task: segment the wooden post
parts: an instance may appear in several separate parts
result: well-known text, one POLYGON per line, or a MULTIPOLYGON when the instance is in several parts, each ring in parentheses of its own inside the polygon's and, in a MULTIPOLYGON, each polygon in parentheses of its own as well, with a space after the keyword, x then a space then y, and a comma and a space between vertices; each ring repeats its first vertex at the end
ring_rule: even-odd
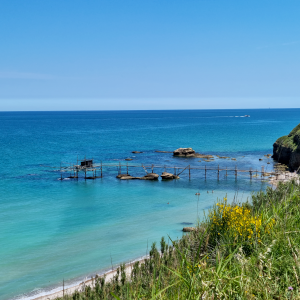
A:
POLYGON ((189 180, 191 177, 190 164, 189 167, 189 180))
POLYGON ((121 174, 121 163, 119 161, 119 174, 121 174))
POLYGON ((264 177, 264 166, 262 166, 261 177, 264 177))
POLYGON ((207 171, 206 168, 206 164, 205 166, 205 181, 206 179, 207 171))
POLYGON ((235 177, 237 181, 237 166, 235 166, 235 177))
POLYGON ((174 165, 174 175, 176 175, 176 167, 174 165))
POLYGON ((219 175, 220 171, 219 168, 219 164, 218 167, 218 181, 219 179, 219 175))
POLYGON ((86 179, 86 167, 85 169, 85 181, 86 179))
POLYGON ((127 176, 129 174, 128 171, 128 161, 127 164, 127 176))
POLYGON ((227 165, 226 167, 226 179, 227 177, 227 165))
POLYGON ((102 177, 102 160, 101 162, 101 179, 102 177))
POLYGON ((250 174, 250 180, 252 180, 252 172, 251 168, 249 172, 250 174))

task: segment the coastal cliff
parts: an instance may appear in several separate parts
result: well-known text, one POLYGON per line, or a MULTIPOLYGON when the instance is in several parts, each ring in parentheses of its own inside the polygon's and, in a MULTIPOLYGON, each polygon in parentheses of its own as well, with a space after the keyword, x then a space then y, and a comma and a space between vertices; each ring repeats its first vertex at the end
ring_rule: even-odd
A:
POLYGON ((297 170, 300 166, 300 124, 299 124, 291 131, 289 135, 283 136, 277 139, 276 141, 273 145, 273 155, 272 157, 279 162, 287 165, 293 170, 297 170))

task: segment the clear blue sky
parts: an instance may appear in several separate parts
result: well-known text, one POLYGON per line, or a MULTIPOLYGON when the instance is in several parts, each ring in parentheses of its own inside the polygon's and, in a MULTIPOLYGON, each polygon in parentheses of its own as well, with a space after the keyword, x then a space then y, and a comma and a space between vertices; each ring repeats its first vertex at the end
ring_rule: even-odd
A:
POLYGON ((236 108, 249 107, 300 107, 300 0, 227 0, 91 0, 87 1, 69 0, 0 0, 0 110, 47 110, 106 109, 236 108))

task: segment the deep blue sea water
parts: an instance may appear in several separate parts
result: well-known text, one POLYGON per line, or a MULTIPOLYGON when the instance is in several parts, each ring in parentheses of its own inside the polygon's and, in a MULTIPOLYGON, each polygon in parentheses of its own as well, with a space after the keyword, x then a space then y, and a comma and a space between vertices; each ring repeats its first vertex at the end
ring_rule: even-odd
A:
MULTIPOLYGON (((134 158, 129 164, 157 164, 171 166, 178 165, 235 167, 242 169, 260 169, 262 164, 268 172, 273 166, 272 160, 263 156, 272 152, 272 145, 277 138, 290 132, 300 121, 300 109, 267 109, 263 110, 199 110, 165 111, 104 111, 82 112, 0 112, 0 269, 0 299, 9 299, 17 297, 28 297, 62 285, 63 278, 70 284, 85 277, 110 268, 112 259, 114 265, 132 260, 146 254, 154 240, 159 243, 161 236, 180 237, 185 223, 195 223, 212 204, 227 194, 229 199, 243 201, 250 197, 251 192, 266 188, 266 183, 255 180, 250 181, 248 175, 240 176, 236 182, 233 175, 226 177, 222 171, 218 182, 216 172, 209 172, 205 182, 203 172, 192 171, 192 179, 188 179, 188 172, 184 172, 179 180, 166 182, 136 181, 121 181, 115 178, 118 169, 104 169, 103 178, 95 180, 58 180, 60 163, 76 163, 77 158, 91 157, 97 162, 118 164, 128 157, 134 158), (231 157, 238 160, 218 159, 209 163, 195 159, 173 158, 171 153, 158 153, 154 150, 172 151, 180 147, 193 147, 197 152, 231 157), (140 154, 131 154, 135 150, 144 151, 140 154), (198 199, 195 193, 199 191, 201 195, 198 199), (248 114, 250 118, 241 117, 248 114)), ((130 169, 132 175, 145 175, 144 169, 130 169)))

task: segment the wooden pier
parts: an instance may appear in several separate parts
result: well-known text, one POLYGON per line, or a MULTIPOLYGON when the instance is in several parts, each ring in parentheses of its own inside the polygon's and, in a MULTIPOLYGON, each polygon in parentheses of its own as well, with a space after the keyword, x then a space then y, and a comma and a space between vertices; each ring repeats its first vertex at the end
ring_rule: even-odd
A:
POLYGON ((194 173, 202 172, 206 181, 209 174, 216 173, 217 180, 220 180, 221 173, 226 178, 228 175, 233 175, 237 181, 238 175, 246 175, 251 181, 253 178, 263 180, 267 177, 273 177, 278 178, 282 173, 276 171, 266 172, 263 165, 261 170, 246 169, 238 169, 237 166, 229 168, 227 167, 220 168, 219 165, 217 167, 199 166, 190 166, 192 165, 182 166, 159 165, 153 164, 149 165, 139 164, 122 164, 120 161, 118 164, 102 163, 95 164, 92 160, 88 160, 84 159, 79 166, 79 164, 75 165, 63 166, 61 164, 60 172, 61 176, 60 179, 63 180, 64 178, 77 179, 80 177, 86 180, 91 179, 104 178, 104 169, 107 173, 116 170, 117 175, 124 174, 129 175, 129 170, 143 169, 148 174, 154 173, 154 171, 159 172, 166 172, 167 170, 177 176, 181 175, 184 172, 188 173, 188 178, 191 179, 194 173), (69 174, 69 176, 64 176, 64 174, 69 174))

